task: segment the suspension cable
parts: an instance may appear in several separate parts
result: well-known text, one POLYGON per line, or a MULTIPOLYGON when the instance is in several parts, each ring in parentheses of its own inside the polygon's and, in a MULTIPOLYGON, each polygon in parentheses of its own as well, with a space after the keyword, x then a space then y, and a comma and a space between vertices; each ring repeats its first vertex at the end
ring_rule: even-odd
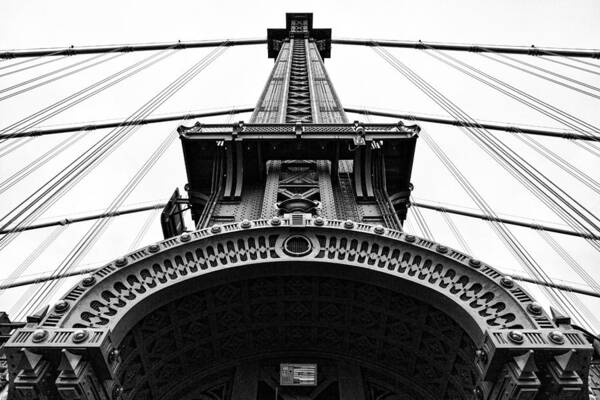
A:
POLYGON ((17 129, 21 130, 28 129, 71 107, 116 84, 132 76, 162 60, 176 53, 173 52, 161 52, 153 54, 126 67, 100 80, 95 82, 64 98, 43 108, 28 116, 5 127, 0 129, 0 133, 6 133, 12 130, 17 129))
MULTIPOLYGON (((202 71, 224 52, 227 48, 223 46, 213 50, 176 79, 152 99, 147 106, 141 107, 144 114, 134 113, 133 117, 137 117, 147 115, 156 109, 202 71)), ((75 265, 81 261, 97 241, 111 220, 107 219, 98 219, 86 234, 63 260, 55 270, 55 274, 60 274, 70 270, 75 265)), ((178 136, 177 131, 173 130, 163 141, 125 187, 113 201, 106 212, 115 212, 175 140, 178 136)), ((25 304, 20 313, 26 314, 31 312, 55 293, 58 287, 58 282, 52 281, 43 284, 41 288, 25 304)), ((135 127, 125 127, 131 132, 135 127)))
POLYGON ((549 70, 535 65, 504 54, 499 54, 495 57, 485 54, 479 54, 483 57, 501 64, 526 73, 540 78, 547 81, 561 86, 596 99, 600 99, 600 96, 577 87, 540 74, 499 59, 498 56, 511 61, 545 73, 582 86, 594 91, 600 92, 600 88, 555 72, 549 70))
MULTIPOLYGON (((174 54, 174 52, 163 53, 157 53, 120 70, 115 73, 60 100, 0 130, 0 134, 5 134, 10 131, 15 129, 24 130, 29 129, 46 120, 78 104, 103 91, 132 76, 140 72, 162 60, 174 54)), ((5 155, 26 144, 32 140, 31 137, 18 142, 8 150, 5 150, 0 157, 5 155)), ((2 143, 11 137, 5 135, 0 141, 2 143)))
POLYGON ((68 137, 57 144, 41 155, 33 161, 27 164, 23 167, 4 180, 0 182, 0 194, 2 194, 16 184, 22 181, 36 171, 68 149, 72 147, 75 143, 82 139, 85 136, 77 133, 68 137))
MULTIPOLYGON (((395 40, 357 39, 332 39, 332 44, 355 45, 360 45, 372 47, 393 47, 400 48, 421 49, 430 48, 438 50, 451 51, 486 52, 490 52, 514 54, 522 54, 536 56, 542 55, 559 56, 566 56, 588 58, 600 58, 600 50, 582 49, 570 49, 542 48, 531 45, 530 47, 520 46, 480 45, 431 42, 395 40)), ((577 60, 583 62, 583 60, 577 60)))
POLYGON ((112 60, 123 55, 121 54, 114 55, 111 57, 106 57, 101 54, 63 67, 35 77, 18 83, 11 86, 0 89, 0 93, 10 92, 12 90, 18 89, 24 86, 52 76, 64 71, 67 71, 80 65, 88 63, 104 56, 102 60, 92 63, 47 80, 38 83, 2 96, 0 96, 0 101, 2 101, 30 91, 61 79, 67 77, 71 76, 77 73, 112 60))
POLYGON ((350 107, 344 107, 345 112, 361 114, 368 114, 380 116, 397 118, 455 126, 474 127, 482 127, 489 130, 504 131, 519 134, 537 135, 557 138, 593 141, 600 141, 600 135, 585 135, 549 128, 541 129, 524 126, 517 126, 513 124, 495 124, 478 121, 474 123, 460 119, 453 119, 401 112, 391 112, 369 109, 350 107))
MULTIPOLYGON (((444 96, 424 81, 413 71, 385 50, 374 47, 375 51, 385 60, 426 94, 454 116, 458 115, 475 123, 470 117, 444 96)), ((497 222, 489 222, 503 242, 528 273, 544 281, 551 282, 546 273, 512 233, 501 224, 497 222)), ((422 130, 421 135, 429 146, 475 202, 483 211, 495 216, 494 212, 481 196, 456 167, 448 157, 428 134, 422 130)), ((560 294, 546 289, 548 297, 553 300, 555 304, 559 304, 574 314, 576 313, 572 304, 560 294)), ((467 135, 470 139, 473 135, 467 135)), ((484 131, 482 128, 477 131, 484 131)))
MULTIPOLYGON (((7 68, 12 68, 18 65, 22 65, 28 63, 41 59, 44 56, 33 56, 23 60, 21 60, 11 64, 3 66, 0 66, 0 70, 9 69, 7 68)), ((5 62, 10 60, 11 56, 5 57, 0 56, 0 62, 5 62)), ((56 52, 49 54, 53 56, 59 54, 56 52)))
POLYGON ((600 240, 600 235, 591 235, 586 233, 573 231, 554 227, 537 223, 514 219, 504 218, 492 215, 472 212, 446 206, 438 206, 434 204, 419 202, 411 202, 412 206, 422 208, 438 211, 444 213, 448 213, 489 221, 499 222, 505 224, 512 225, 562 234, 566 235, 586 238, 596 240, 600 240))
MULTIPOLYGON (((600 195, 600 183, 596 180, 554 152, 537 140, 529 137, 529 128, 491 124, 487 124, 479 122, 475 123, 471 123, 463 120, 457 120, 404 113, 379 111, 363 108, 345 108, 344 111, 364 115, 374 115, 419 121, 445 124, 455 126, 477 127, 480 126, 486 129, 495 130, 502 126, 504 130, 516 133, 515 137, 561 169, 600 195)), ((550 136, 559 137, 565 137, 557 131, 550 136)), ((588 136, 581 136, 584 140, 588 136)), ((596 137, 600 142, 600 136, 596 137)), ((536 128, 532 131, 538 131, 536 128)))
MULTIPOLYGON (((434 52, 424 52, 428 55, 438 60, 507 96, 537 111, 582 134, 591 136, 600 133, 600 128, 585 121, 544 101, 492 76, 453 57, 434 50, 434 52)), ((580 147, 600 158, 600 148, 593 143, 576 143, 580 147)))
POLYGON ((581 67, 561 61, 555 59, 550 57, 540 57, 540 59, 557 64, 565 66, 570 68, 597 75, 600 75, 600 71, 593 71, 593 70, 581 67))
POLYGON ((0 59, 5 58, 14 58, 65 55, 94 54, 97 53, 120 52, 126 53, 142 51, 153 51, 169 49, 181 50, 185 49, 230 46, 254 45, 267 43, 267 39, 226 39, 223 40, 185 41, 162 43, 137 44, 115 45, 108 45, 77 47, 71 46, 67 48, 59 49, 36 49, 22 50, 4 51, 0 50, 0 59))
MULTIPOLYGON (((94 224, 66 256, 53 273, 53 275, 58 275, 72 270, 73 266, 79 264, 84 257, 98 240, 107 227, 111 220, 107 218, 96 220, 94 224)), ((137 186, 174 141, 177 137, 175 129, 164 139, 144 164, 140 167, 136 173, 128 183, 115 198, 107 209, 107 213, 113 212, 121 205, 137 186)), ((21 315, 26 315, 37 308, 51 296, 59 286, 57 281, 48 281, 42 285, 40 289, 31 288, 37 292, 32 296, 28 293, 26 299, 28 299, 20 312, 21 315)))
MULTIPOLYGON (((203 111, 191 112, 180 114, 131 120, 124 120, 93 124, 88 123, 82 124, 77 124, 54 128, 43 128, 27 131, 11 132, 4 134, 0 134, 0 139, 11 138, 34 137, 71 132, 88 131, 134 125, 143 125, 183 120, 187 119, 226 115, 232 115, 252 112, 255 108, 243 107, 234 107, 230 109, 226 109, 210 111, 203 111)), ((600 137, 597 139, 600 141, 600 137)))
POLYGON ((167 203, 152 204, 154 205, 143 206, 108 212, 94 214, 77 217, 70 217, 57 220, 18 227, 19 228, 1 230, 0 234, 13 233, 46 228, 54 226, 64 226, 76 223, 89 221, 99 219, 108 218, 135 213, 164 208, 167 203))
MULTIPOLYGON (((4 216, 0 229, 7 229, 10 224, 21 219, 13 228, 17 228, 30 222, 44 212, 90 172, 119 146, 130 137, 136 127, 129 126, 121 128, 116 128, 79 156, 33 193, 4 216)), ((212 51, 180 76, 154 97, 130 116, 129 119, 135 119, 146 116, 174 94, 184 85, 213 61, 227 48, 222 47, 212 51)), ((17 233, 0 237, 0 250, 16 237, 17 233)))
POLYGON ((468 254, 473 254, 471 249, 466 240, 454 222, 450 216, 446 211, 442 211, 442 215, 454 236, 460 245, 463 251, 468 254))
POLYGON ((517 136, 517 139, 551 162, 555 165, 592 190, 598 195, 600 195, 600 183, 598 181, 581 170, 537 140, 536 140, 525 135, 521 136, 517 136))
MULTIPOLYGON (((551 50, 544 51, 547 55, 559 57, 578 63, 594 67, 600 69, 600 64, 591 62, 589 61, 578 59, 580 58, 573 57, 573 55, 561 54, 551 50)), ((592 57, 595 58, 600 58, 600 57, 592 57)))
MULTIPOLYGON (((17 268, 13 269, 7 278, 3 282, 2 286, 11 284, 15 282, 39 257, 67 228, 66 226, 58 226, 41 242, 36 247, 25 259, 17 268)), ((1 299, 2 292, 0 292, 0 297, 1 299)))
MULTIPOLYGON (((435 241, 435 239, 424 217, 419 208, 413 208, 413 211, 416 223, 425 238, 431 241, 435 241)), ((412 195, 409 201, 413 202, 412 195)))
MULTIPOLYGON (((58 61, 59 61, 65 58, 66 57, 59 57, 57 58, 50 58, 42 61, 36 64, 25 67, 24 67, 11 71, 0 74, 0 78, 31 69, 44 65, 58 61)), ((18 64, 18 63, 13 65, 13 66, 18 64)), ((6 68, 8 67, 3 67, 6 68)))
MULTIPOLYGON (((175 140, 178 136, 174 129, 160 144, 156 149, 112 202, 110 206, 107 208, 107 212, 114 212, 128 197, 175 140)), ((72 250, 54 272, 56 274, 61 274, 72 270, 73 266, 79 263, 97 241, 105 230, 111 220, 109 219, 98 219, 94 224, 72 250)), ((51 296, 59 286, 57 281, 45 283, 25 305, 22 312, 26 314, 34 310, 51 296)))
MULTIPOLYGON (((590 229, 584 224, 580 222, 579 218, 584 221, 597 232, 600 231, 597 221, 600 221, 596 216, 533 166, 517 154, 509 147, 505 145, 484 129, 475 129, 474 135, 468 137, 495 159, 503 167, 564 220, 568 224, 576 230, 581 229, 587 232, 591 233, 590 229)), ((594 242, 589 243, 600 252, 600 245, 594 242)), ((434 54, 430 54, 435 58, 446 61, 434 54)))
POLYGON ((148 214, 143 224, 130 244, 129 248, 129 252, 131 252, 139 247, 142 240, 145 236, 152 225, 153 222, 158 218, 162 211, 163 207, 157 208, 152 212, 148 214))

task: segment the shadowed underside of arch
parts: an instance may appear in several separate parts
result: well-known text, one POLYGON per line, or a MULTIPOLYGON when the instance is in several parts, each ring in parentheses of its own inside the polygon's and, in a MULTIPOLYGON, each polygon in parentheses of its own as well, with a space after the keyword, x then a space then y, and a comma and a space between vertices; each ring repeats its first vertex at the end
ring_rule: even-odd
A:
POLYGON ((12 338, 7 345, 15 365, 16 383, 24 387, 30 384, 16 365, 27 356, 24 348, 42 351, 47 369, 57 371, 56 390, 95 390, 133 398, 184 398, 198 382, 205 382, 206 390, 221 390, 235 397, 234 383, 241 371, 262 371, 262 390, 270 390, 268 372, 276 361, 322 359, 321 382, 342 382, 339 371, 350 369, 361 376, 365 393, 384 389, 409 398, 439 398, 441 392, 448 398, 510 398, 525 393, 538 395, 540 387, 568 387, 576 398, 584 398, 590 347, 583 336, 567 326, 557 327, 523 289, 488 265, 442 245, 382 227, 331 220, 308 219, 296 227, 289 218, 227 224, 185 234, 142 249, 113 262, 78 284, 37 323, 12 338), (221 376, 220 389, 211 386, 211 376, 221 376), (85 372, 66 366, 85 364, 85 372), (545 366, 538 375, 536 361, 545 366))
MULTIPOLYGON (((214 376, 229 376, 228 383, 232 386, 237 368, 246 363, 256 365, 258 370, 274 369, 282 362, 298 361, 311 362, 320 358, 319 366, 331 366, 331 371, 323 370, 319 382, 326 380, 333 386, 339 385, 338 364, 358 366, 361 384, 367 392, 374 388, 373 377, 384 382, 390 393, 402 394, 408 399, 431 399, 444 398, 463 399, 472 395, 477 376, 474 362, 475 346, 470 338, 450 316, 426 303, 384 286, 367 282, 362 275, 341 278, 337 271, 316 275, 315 271, 327 269, 327 264, 315 265, 278 265, 251 277, 223 272, 215 284, 166 304, 144 317, 126 334, 119 348, 123 360, 118 375, 127 398, 182 399, 203 380, 212 381, 214 376), (299 268, 307 271, 302 275, 289 273, 299 268)), ((270 383, 267 377, 256 376, 258 382, 270 383)))

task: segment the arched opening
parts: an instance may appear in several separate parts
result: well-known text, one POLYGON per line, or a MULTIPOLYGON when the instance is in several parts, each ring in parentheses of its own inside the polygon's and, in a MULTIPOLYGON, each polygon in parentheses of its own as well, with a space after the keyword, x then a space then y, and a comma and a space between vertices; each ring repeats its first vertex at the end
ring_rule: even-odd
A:
POLYGON ((282 399, 456 399, 471 398, 477 375, 474 364, 475 350, 472 338, 450 315, 422 299, 407 295, 400 282, 394 282, 380 273, 332 264, 314 263, 274 263, 212 273, 203 281, 181 291, 167 303, 153 309, 142 317, 142 310, 152 308, 149 302, 132 311, 139 319, 123 337, 119 347, 122 360, 118 373, 126 399, 274 399, 276 394, 282 399), (317 364, 317 385, 308 387, 279 386, 279 369, 281 363, 300 363, 317 364))
MULTIPOLYGON (((441 245, 398 232, 361 224, 316 220, 313 227, 284 226, 280 219, 219 226, 169 239, 116 260, 70 290, 39 325, 46 329, 64 328, 76 335, 91 329, 106 342, 102 367, 110 371, 109 390, 128 399, 319 399, 464 399, 489 390, 505 390, 504 379, 521 384, 519 376, 505 375, 503 365, 510 360, 509 348, 532 346, 554 326, 543 311, 531 306, 533 299, 517 285, 486 264, 441 245), (317 386, 300 388, 279 385, 278 372, 282 363, 317 364, 317 386), (530 336, 512 333, 524 339, 510 345, 512 330, 527 330, 530 336), (475 346, 487 345, 476 360, 475 346), (504 346, 495 352, 493 345, 504 346)), ((86 335, 82 346, 94 346, 86 335)))

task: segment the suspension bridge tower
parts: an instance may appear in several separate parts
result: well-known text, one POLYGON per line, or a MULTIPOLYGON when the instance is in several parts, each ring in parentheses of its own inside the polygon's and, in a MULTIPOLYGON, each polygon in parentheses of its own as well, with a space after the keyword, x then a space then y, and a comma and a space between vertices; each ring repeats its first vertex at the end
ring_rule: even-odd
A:
POLYGON ((311 13, 287 13, 285 29, 268 29, 268 55, 276 61, 249 121, 232 124, 198 124, 179 127, 188 179, 186 188, 195 228, 187 232, 178 219, 178 191, 163 214, 165 240, 135 251, 104 266, 69 290, 58 303, 28 318, 25 326, 14 331, 4 346, 9 374, 9 399, 126 399, 187 400, 330 399, 353 400, 406 399, 588 399, 593 388, 589 382, 592 345, 563 315, 549 316, 520 285, 485 263, 446 246, 405 233, 402 229, 409 203, 411 168, 420 127, 414 125, 349 122, 323 63, 331 51, 331 29, 314 29, 311 13))

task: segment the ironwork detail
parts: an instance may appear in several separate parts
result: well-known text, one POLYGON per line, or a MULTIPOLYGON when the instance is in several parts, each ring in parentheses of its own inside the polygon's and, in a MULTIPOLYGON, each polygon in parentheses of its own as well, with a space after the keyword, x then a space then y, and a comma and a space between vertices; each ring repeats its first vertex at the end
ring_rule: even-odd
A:
MULTIPOLYGON (((268 29, 268 54, 276 61, 249 123, 199 124, 179 128, 189 182, 186 188, 197 230, 183 234, 178 223, 168 229, 164 240, 116 259, 76 285, 57 303, 28 319, 28 324, 13 331, 4 346, 11 393, 18 398, 103 400, 114 399, 195 399, 232 400, 296 396, 278 391, 276 366, 281 362, 319 365, 316 388, 298 394, 307 399, 352 398, 356 400, 427 399, 583 399, 600 390, 599 364, 590 363, 592 348, 585 336, 571 326, 568 318, 555 321, 515 282, 487 264, 441 244, 401 232, 411 189, 410 176, 419 126, 349 123, 322 61, 330 55, 331 29, 313 29, 311 13, 286 14, 286 29, 268 29)), ((169 215, 177 210, 177 192, 171 201, 169 215)))

